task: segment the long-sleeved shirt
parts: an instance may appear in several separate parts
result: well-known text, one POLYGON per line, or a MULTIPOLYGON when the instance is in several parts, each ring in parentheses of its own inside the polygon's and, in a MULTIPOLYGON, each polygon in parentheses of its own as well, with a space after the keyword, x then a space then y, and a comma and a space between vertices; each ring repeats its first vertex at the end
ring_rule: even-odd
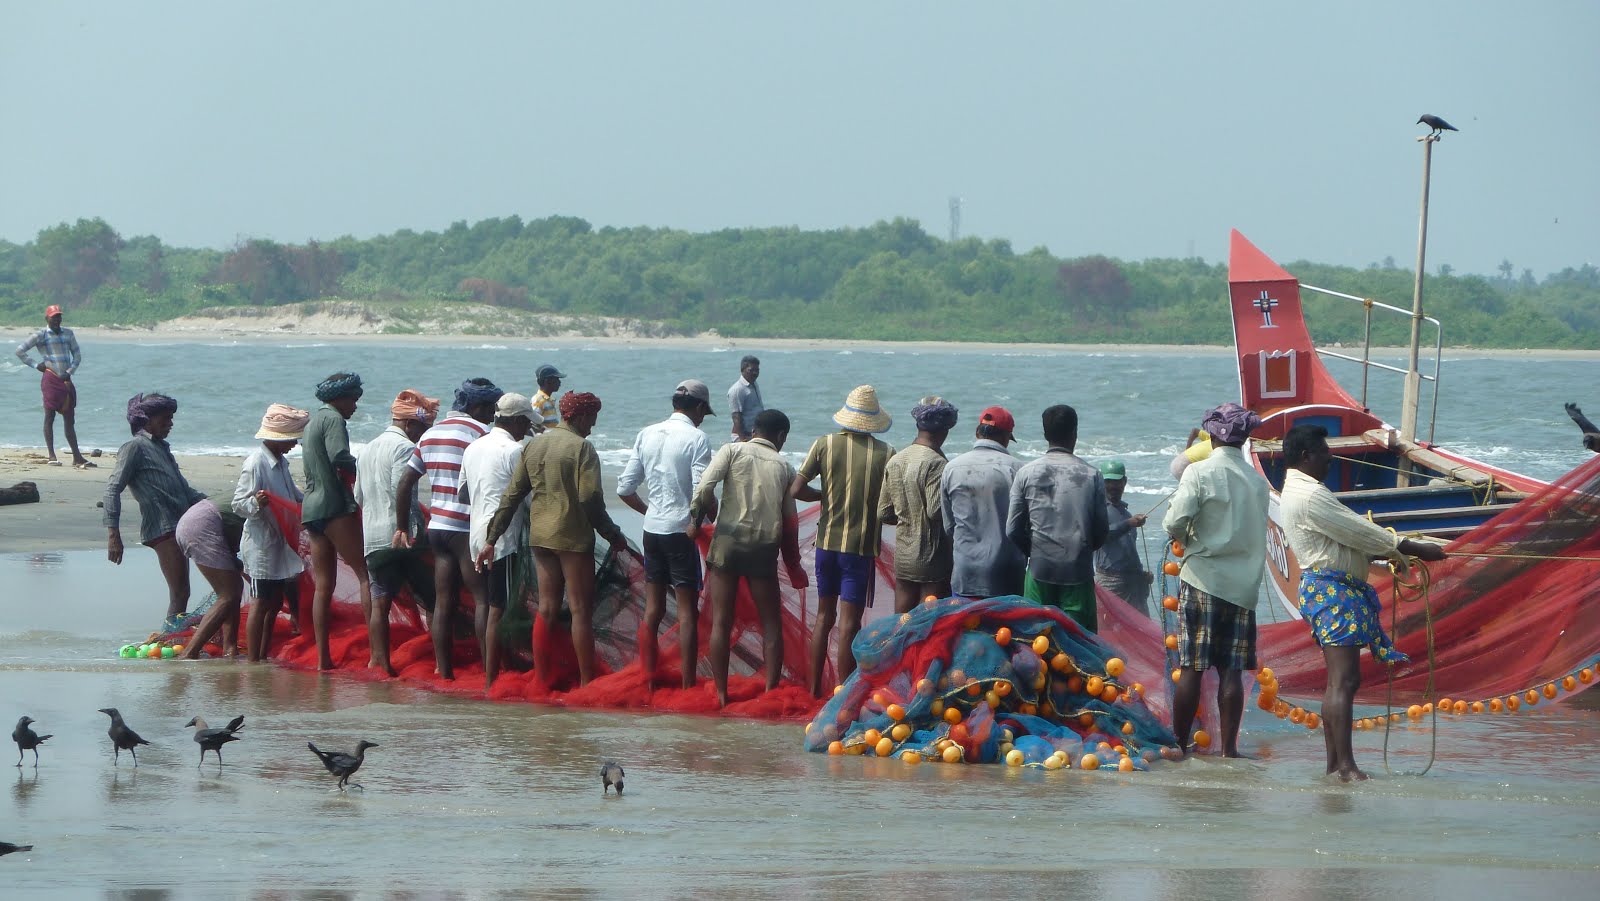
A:
POLYGON ((49 328, 41 329, 18 346, 15 352, 17 357, 29 368, 37 368, 28 352, 34 348, 38 348, 44 364, 58 377, 68 376, 74 373, 81 362, 81 352, 72 329, 64 327, 57 332, 49 328))
POLYGON ((944 582, 949 579, 952 566, 950 542, 943 523, 942 513, 941 480, 947 461, 941 451, 914 443, 893 456, 885 467, 879 507, 880 518, 885 521, 893 519, 896 523, 894 570, 897 579, 919 582, 944 582))
MULTIPOLYGON (((485 435, 471 443, 462 454, 459 497, 464 495, 470 509, 469 551, 474 558, 486 546, 489 527, 503 495, 513 478, 524 447, 506 430, 497 426, 485 435)), ((498 560, 515 553, 524 545, 528 504, 520 505, 511 524, 496 542, 493 559, 498 560)))
POLYGON ((1094 565, 1096 570, 1111 573, 1144 573, 1144 567, 1138 551, 1136 529, 1131 521, 1132 514, 1128 506, 1121 502, 1112 502, 1108 500, 1106 505, 1108 524, 1106 542, 1095 552, 1094 565))
POLYGON ((822 497, 815 541, 816 548, 875 558, 880 550, 882 529, 878 511, 885 467, 895 452, 890 445, 866 433, 843 430, 817 438, 798 471, 799 478, 808 483, 820 476, 822 497))
POLYGON ((1185 551, 1180 580, 1219 599, 1245 609, 1256 609, 1260 583, 1264 574, 1268 502, 1268 483, 1245 459, 1240 448, 1217 444, 1208 456, 1186 468, 1161 524, 1167 533, 1184 544, 1185 551))
POLYGON ((324 405, 312 414, 301 441, 303 452, 302 464, 305 482, 304 499, 302 503, 302 522, 332 519, 356 511, 357 507, 352 490, 341 477, 345 471, 354 476, 357 460, 350 451, 347 426, 344 417, 330 406, 324 405))
POLYGON ((505 532, 523 499, 530 496, 529 546, 560 552, 593 552, 596 532, 613 533, 618 529, 607 511, 601 487, 600 459, 591 444, 562 421, 525 447, 509 487, 491 521, 488 536, 496 539, 505 532))
POLYGON ((1280 496, 1280 508, 1286 536, 1302 570, 1316 568, 1342 571, 1357 579, 1365 580, 1373 557, 1398 558, 1399 536, 1371 522, 1343 505, 1324 484, 1296 469, 1288 469, 1280 496))
POLYGON ((795 516, 795 505, 790 489, 795 473, 794 467, 764 438, 755 438, 750 441, 726 444, 718 449, 697 485, 691 506, 691 517, 698 520, 714 496, 717 484, 723 485, 715 530, 718 539, 738 552, 779 546, 783 537, 784 520, 795 516))
POLYGON ((131 489, 141 513, 140 541, 146 543, 175 531, 178 521, 187 510, 207 496, 190 486, 182 474, 166 440, 154 438, 142 429, 118 449, 116 465, 111 474, 103 500, 103 524, 110 529, 120 529, 121 497, 124 488, 131 489))
POLYGON ((1012 483, 1006 531, 1014 544, 1028 556, 1028 568, 1036 580, 1060 586, 1093 583, 1093 552, 1104 543, 1108 528, 1104 482, 1097 469, 1063 448, 1051 447, 1046 454, 1022 466, 1012 483))
POLYGON ((1022 593, 1027 559, 1006 535, 1010 488, 1022 462, 1009 454, 1004 445, 989 439, 977 439, 972 450, 951 459, 944 468, 940 484, 943 524, 951 540, 953 556, 952 589, 957 596, 984 598, 1022 593))
MULTIPOLYGON (((401 428, 391 424, 362 450, 358 463, 354 497, 361 509, 364 534, 363 554, 370 554, 390 547, 397 525, 395 511, 399 482, 411 465, 416 445, 401 428)), ((410 524, 410 537, 414 538, 423 521, 419 491, 413 491, 410 524)))
POLYGON ((682 412, 674 412, 668 419, 645 427, 636 436, 631 456, 617 484, 617 494, 624 497, 636 493, 642 483, 645 488, 647 509, 643 524, 644 531, 659 535, 682 533, 689 524, 691 495, 711 460, 710 443, 705 434, 682 412))
POLYGON ((294 482, 288 459, 259 446, 245 459, 232 501, 232 510, 245 520, 240 550, 246 573, 252 580, 283 580, 298 576, 304 569, 304 563, 298 552, 298 534, 285 538, 275 517, 257 501, 257 493, 262 490, 289 501, 300 502, 304 496, 294 482))

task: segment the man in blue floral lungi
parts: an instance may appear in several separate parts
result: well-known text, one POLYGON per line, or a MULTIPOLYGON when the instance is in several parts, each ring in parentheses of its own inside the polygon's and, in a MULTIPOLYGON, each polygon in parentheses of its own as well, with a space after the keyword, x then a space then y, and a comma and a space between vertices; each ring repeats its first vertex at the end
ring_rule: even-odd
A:
POLYGON ((1396 649, 1381 627, 1379 597, 1366 579, 1372 558, 1386 557, 1404 566, 1407 556, 1435 562, 1446 556, 1440 545, 1401 538, 1345 507, 1323 483, 1333 460, 1325 428, 1303 424, 1290 429, 1284 440, 1282 454, 1287 469, 1280 499, 1286 535, 1302 569, 1299 596, 1300 613, 1323 648, 1328 675, 1322 710, 1328 774, 1337 774, 1342 782, 1367 778, 1354 763, 1351 732, 1353 697, 1360 684, 1359 657, 1362 647, 1370 647, 1375 658, 1389 664, 1406 662, 1410 658, 1396 649))

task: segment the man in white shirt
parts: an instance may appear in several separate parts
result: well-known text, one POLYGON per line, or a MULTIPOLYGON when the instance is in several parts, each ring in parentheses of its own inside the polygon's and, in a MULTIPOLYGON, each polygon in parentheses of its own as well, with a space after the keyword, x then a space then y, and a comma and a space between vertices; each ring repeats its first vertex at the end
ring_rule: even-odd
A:
POLYGON ((1256 669, 1256 604, 1264 572, 1269 486, 1243 455, 1242 446, 1261 421, 1255 413, 1231 402, 1208 411, 1202 423, 1214 449, 1207 457, 1186 467, 1163 521, 1164 531, 1184 545, 1177 616, 1178 666, 1180 672, 1173 699, 1173 726, 1180 748, 1187 749, 1201 690, 1201 678, 1208 667, 1218 669, 1217 699, 1222 755, 1238 758, 1238 734, 1243 712, 1243 672, 1256 669))
POLYGON ((665 615, 665 591, 670 584, 676 599, 682 688, 694 687, 697 652, 698 601, 702 572, 698 548, 689 534, 691 497, 711 458, 710 443, 699 427, 706 416, 713 415, 707 385, 693 378, 679 383, 672 396, 672 415, 638 432, 631 456, 617 484, 620 500, 645 517, 642 541, 646 578, 646 613, 639 644, 642 669, 653 683, 657 662, 659 629, 665 615), (637 494, 641 484, 646 488, 645 500, 637 494))
POLYGON ((1370 646, 1375 659, 1388 664, 1407 662, 1408 656, 1398 651, 1381 627, 1381 604, 1367 577, 1373 557, 1387 557, 1405 569, 1407 556, 1430 562, 1445 559, 1444 549, 1433 543, 1404 539, 1346 508, 1323 483, 1334 459, 1323 426, 1303 425, 1291 428, 1285 436, 1281 453, 1286 470, 1281 497, 1281 509, 1286 536, 1302 570, 1298 601, 1300 612, 1324 652, 1327 680, 1321 714, 1327 753, 1327 772, 1345 782, 1368 778, 1354 763, 1351 733, 1353 698, 1360 685, 1359 657, 1362 647, 1370 646))
MULTIPOLYGON (((508 392, 497 400, 494 426, 489 433, 471 443, 463 452, 460 472, 461 480, 458 498, 470 506, 469 552, 474 561, 487 545, 489 525, 514 474, 523 449, 523 441, 533 428, 534 408, 526 396, 508 392)), ((526 541, 527 507, 525 502, 510 526, 494 544, 491 563, 486 567, 484 601, 475 608, 474 627, 485 669, 485 691, 491 689, 499 669, 499 654, 495 636, 510 595, 514 576, 520 569, 518 552, 526 541)))

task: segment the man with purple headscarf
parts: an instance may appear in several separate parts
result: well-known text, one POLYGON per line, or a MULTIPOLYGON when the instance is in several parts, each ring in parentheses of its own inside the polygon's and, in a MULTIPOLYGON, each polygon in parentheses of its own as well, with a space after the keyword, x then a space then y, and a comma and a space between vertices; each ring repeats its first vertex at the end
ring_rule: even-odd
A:
POLYGON ((1265 562, 1268 496, 1268 484, 1243 456, 1242 446, 1260 422, 1259 416, 1235 403, 1226 403, 1207 412, 1201 427, 1211 438, 1212 454, 1186 468, 1163 521, 1165 531, 1184 546, 1177 619, 1179 673, 1173 704, 1173 726, 1181 747, 1187 748, 1205 670, 1215 666, 1219 675, 1217 703, 1221 724, 1220 747, 1223 756, 1237 757, 1244 698, 1242 673, 1256 668, 1256 606, 1265 562))
POLYGON ((896 614, 909 612, 926 596, 949 597, 953 561, 950 541, 943 523, 940 485, 947 460, 941 447, 957 421, 958 409, 940 396, 923 397, 911 412, 918 429, 916 441, 893 456, 886 464, 878 514, 884 523, 896 526, 894 561, 896 614))

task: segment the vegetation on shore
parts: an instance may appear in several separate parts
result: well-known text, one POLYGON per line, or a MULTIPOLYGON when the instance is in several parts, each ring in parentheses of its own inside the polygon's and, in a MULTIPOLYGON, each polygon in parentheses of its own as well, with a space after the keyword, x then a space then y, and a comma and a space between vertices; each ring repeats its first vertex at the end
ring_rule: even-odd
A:
MULTIPOLYGON (((650 334, 691 334, 714 329, 724 336, 1021 342, 1231 344, 1225 267, 1194 259, 1115 260, 1102 256, 1059 258, 1042 247, 1017 254, 1006 240, 940 240, 905 218, 856 229, 747 228, 698 233, 652 228, 595 228, 581 218, 553 217, 527 222, 514 217, 455 224, 441 232, 413 232, 292 245, 253 239, 224 250, 167 247, 156 236, 123 237, 100 218, 53 226, 23 245, 0 241, 0 323, 34 324, 44 303, 64 305, 75 325, 146 325, 215 308, 258 308, 305 301, 352 301, 395 313, 393 329, 456 304, 481 334, 496 334, 497 317, 481 315, 484 306, 503 308, 521 335, 544 314, 579 324, 595 316, 647 321, 650 334)), ((1590 264, 1538 278, 1506 261, 1493 276, 1429 273, 1428 312, 1444 321, 1447 345, 1494 347, 1600 348, 1600 270, 1590 264)), ((1306 282, 1408 308, 1413 275, 1387 260, 1362 269, 1296 261, 1284 267, 1306 282)), ((1308 295, 1306 302, 1320 342, 1360 342, 1363 322, 1359 306, 1308 295)), ((1396 315, 1374 320, 1373 342, 1393 346, 1408 341, 1408 321, 1396 315)))

